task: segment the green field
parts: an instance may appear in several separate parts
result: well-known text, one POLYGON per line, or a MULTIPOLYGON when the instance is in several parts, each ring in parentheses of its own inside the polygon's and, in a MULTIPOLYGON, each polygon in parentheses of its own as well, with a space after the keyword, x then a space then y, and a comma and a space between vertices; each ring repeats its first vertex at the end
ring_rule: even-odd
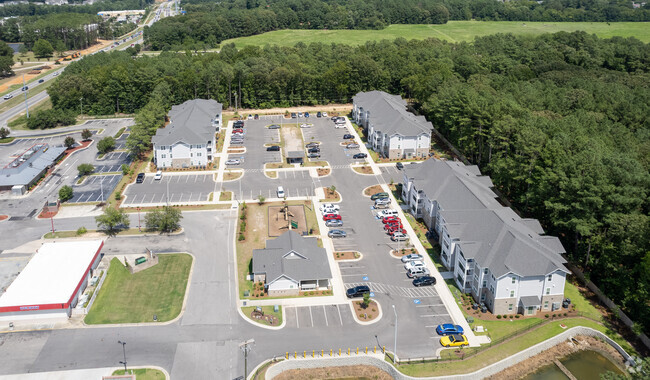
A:
POLYGON ((177 317, 181 311, 193 258, 187 254, 165 254, 159 256, 159 263, 152 267, 132 275, 116 258, 112 259, 105 281, 90 311, 84 320, 88 324, 103 324, 153 322, 153 315, 156 314, 159 322, 169 321, 177 317))
MULTIPOLYGON (((136 375, 136 380, 165 380, 165 375, 160 370, 154 369, 146 368, 144 369, 129 369, 127 373, 136 375)), ((112 375, 115 376, 124 375, 126 371, 122 370, 115 370, 112 375)))
POLYGON ((399 24, 391 25, 382 30, 281 30, 248 37, 244 37, 226 40, 222 44, 235 43, 238 48, 250 45, 261 46, 272 44, 287 46, 293 46, 300 41, 307 44, 314 42, 331 43, 343 43, 353 45, 357 45, 374 40, 393 39, 401 37, 408 39, 423 39, 431 37, 452 42, 473 41, 475 37, 499 33, 506 33, 535 35, 565 31, 584 31, 602 38, 617 36, 628 37, 633 36, 646 43, 650 42, 650 24, 641 22, 598 23, 594 22, 519 22, 497 21, 451 21, 443 25, 405 25, 399 24))

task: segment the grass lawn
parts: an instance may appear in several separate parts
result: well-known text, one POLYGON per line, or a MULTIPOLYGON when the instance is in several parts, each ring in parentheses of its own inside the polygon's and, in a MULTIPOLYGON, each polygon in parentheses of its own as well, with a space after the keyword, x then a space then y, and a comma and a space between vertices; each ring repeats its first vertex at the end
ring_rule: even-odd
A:
POLYGON ((15 139, 15 137, 8 137, 0 139, 0 144, 5 144, 13 142, 15 139))
POLYGON ((54 234, 51 232, 49 232, 43 236, 47 239, 58 238, 67 238, 76 237, 80 235, 77 235, 76 231, 55 231, 54 234))
MULTIPOLYGON (((27 119, 25 115, 18 115, 12 119, 8 122, 8 126, 12 129, 17 130, 28 130, 27 125, 27 119)), ((51 101, 48 97, 47 99, 30 108, 30 112, 33 113, 42 110, 52 109, 52 105, 51 101)))
MULTIPOLYGON (((273 326, 278 326, 282 324, 282 308, 283 307, 279 306, 279 311, 276 313, 273 306, 262 306, 262 312, 266 315, 272 315, 278 318, 278 324, 273 326)), ((269 325, 266 320, 259 320, 250 318, 251 312, 257 307, 252 306, 250 307, 242 307, 242 312, 250 319, 255 322, 260 324, 269 325)))
POLYGON ((565 298, 570 298, 572 302, 575 306, 578 311, 582 312, 584 316, 601 322, 604 322, 603 314, 599 312, 597 308, 592 305, 580 292, 578 288, 574 285, 567 281, 565 283, 565 290, 564 292, 565 298))
MULTIPOLYGON (((424 247, 434 263, 436 267, 439 271, 447 271, 447 270, 442 263, 440 257, 441 248, 434 240, 430 241, 426 236, 427 228, 422 222, 416 221, 410 213, 404 213, 407 220, 416 233, 421 243, 424 247)), ((400 199, 399 196, 395 198, 400 199)))
MULTIPOLYGON (((128 374, 136 374, 136 380, 165 380, 165 376, 164 373, 156 369, 144 368, 146 369, 138 369, 128 370, 128 374)), ((126 374, 124 370, 117 370, 112 373, 113 376, 122 375, 126 374)))
POLYGON ((219 201, 231 201, 232 199, 233 193, 229 191, 222 191, 220 194, 219 201))
POLYGON ((160 322, 168 321, 177 317, 181 311, 186 289, 193 258, 187 254, 164 254, 159 256, 159 263, 152 267, 132 275, 115 257, 111 262, 106 279, 90 311, 84 320, 88 324, 102 324, 152 322, 154 313, 160 322))
POLYGON ((415 39, 436 38, 451 42, 472 41, 477 37, 499 33, 511 33, 517 35, 537 35, 545 33, 553 33, 561 31, 584 31, 602 38, 607 38, 615 36, 629 37, 633 36, 646 43, 650 42, 650 30, 647 23, 639 22, 532 22, 510 21, 450 21, 446 24, 440 25, 409 25, 395 24, 381 30, 279 30, 252 36, 226 40, 221 44, 235 43, 236 47, 240 49, 246 46, 260 46, 270 45, 293 46, 300 41, 306 44, 317 42, 326 44, 335 43, 342 43, 352 45, 361 45, 368 41, 391 40, 402 37, 408 40, 415 39))

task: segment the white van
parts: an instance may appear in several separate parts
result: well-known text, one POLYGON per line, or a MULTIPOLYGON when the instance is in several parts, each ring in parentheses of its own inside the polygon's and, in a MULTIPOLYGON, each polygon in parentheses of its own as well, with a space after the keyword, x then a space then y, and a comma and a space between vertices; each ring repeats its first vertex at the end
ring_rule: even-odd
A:
POLYGON ((277 191, 277 197, 279 198, 283 198, 285 197, 285 193, 282 186, 278 186, 277 191))
POLYGON ((382 219, 389 216, 398 216, 398 212, 396 210, 392 209, 381 210, 377 215, 382 219))

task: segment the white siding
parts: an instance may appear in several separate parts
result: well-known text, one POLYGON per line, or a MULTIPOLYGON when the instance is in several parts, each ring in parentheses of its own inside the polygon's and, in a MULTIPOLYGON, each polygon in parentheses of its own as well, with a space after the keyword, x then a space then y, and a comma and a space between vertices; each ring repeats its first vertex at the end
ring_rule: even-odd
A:
POLYGON ((566 273, 561 271, 557 271, 552 274, 550 283, 548 280, 548 276, 544 277, 543 295, 546 295, 546 288, 550 288, 550 295, 564 294, 564 290, 566 278, 566 273))
POLYGON ((294 281, 285 277, 281 277, 268 286, 269 291, 270 290, 294 290, 298 288, 298 284, 294 281))

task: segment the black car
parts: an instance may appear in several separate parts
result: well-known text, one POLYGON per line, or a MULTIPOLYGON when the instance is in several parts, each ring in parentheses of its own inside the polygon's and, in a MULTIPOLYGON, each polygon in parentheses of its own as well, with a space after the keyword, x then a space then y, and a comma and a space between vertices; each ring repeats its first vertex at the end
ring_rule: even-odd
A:
POLYGON ((322 117, 322 113, 321 112, 317 112, 317 118, 321 118, 322 117))
POLYGON ((320 149, 316 147, 308 149, 308 153, 319 153, 320 151, 320 149))
POLYGON ((429 276, 423 276, 417 278, 413 280, 413 285, 417 287, 422 286, 426 286, 435 285, 437 280, 433 277, 429 276))
POLYGON ((281 127, 280 125, 276 124, 271 124, 273 125, 269 125, 268 128, 271 129, 280 129, 281 127))
POLYGON ((266 150, 269 151, 280 151, 280 146, 274 145, 272 146, 268 146, 266 150))
POLYGON ((143 183, 145 178, 145 173, 140 173, 137 175, 136 182, 137 183, 143 183))
POLYGON ((363 153, 358 153, 354 155, 353 154, 353 159, 359 159, 366 158, 367 156, 367 154, 363 153))
POLYGON ((354 136, 350 134, 344 134, 343 139, 354 139, 354 136))
POLYGON ((396 164, 396 168, 400 170, 403 169, 404 166, 403 165, 401 162, 399 162, 396 164))
POLYGON ((44 81, 44 79, 39 79, 38 83, 43 83, 44 81))
POLYGON ((295 113, 291 113, 291 118, 295 118, 293 119, 297 118, 297 114, 295 113))
POLYGON ((254 117, 255 120, 258 120, 259 119, 259 115, 257 114, 255 114, 254 117))
POLYGON ((244 122, 240 120, 236 120, 238 121, 235 121, 233 125, 235 129, 236 128, 243 128, 244 126, 244 122))
POLYGON ((366 293, 370 293, 370 289, 368 286, 362 285, 361 286, 357 286, 353 288, 348 289, 346 292, 347 297, 350 298, 361 297, 366 293))

